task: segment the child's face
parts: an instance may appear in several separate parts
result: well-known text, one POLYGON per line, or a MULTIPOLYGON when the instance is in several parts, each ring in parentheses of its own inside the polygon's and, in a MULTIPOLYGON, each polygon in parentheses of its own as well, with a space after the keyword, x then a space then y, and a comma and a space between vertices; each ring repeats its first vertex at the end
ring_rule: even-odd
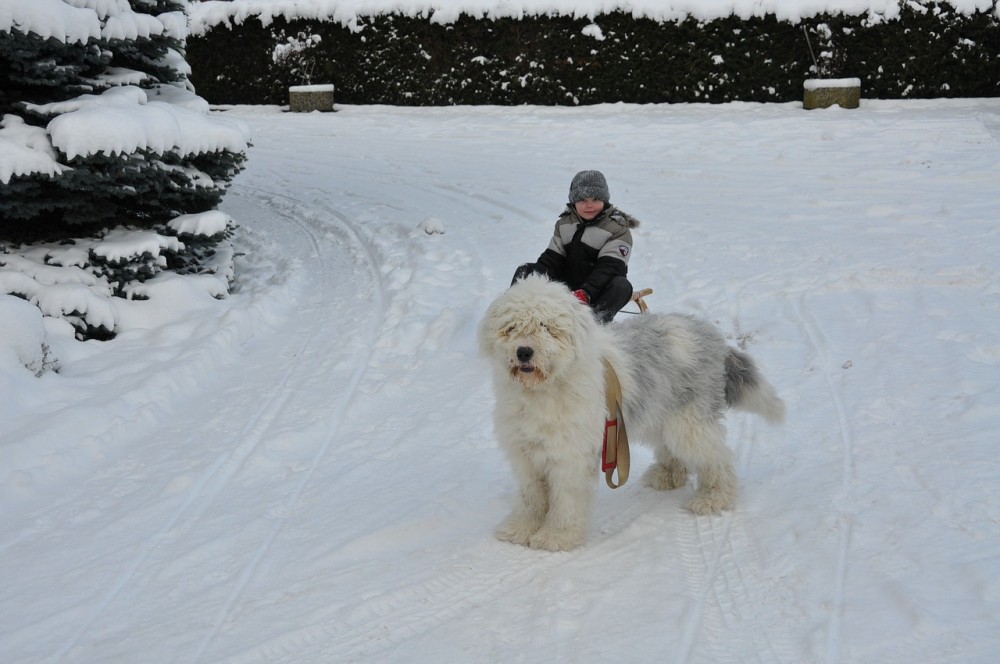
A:
POLYGON ((588 198, 574 203, 577 214, 584 220, 588 221, 594 218, 604 210, 604 203, 600 199, 588 198))

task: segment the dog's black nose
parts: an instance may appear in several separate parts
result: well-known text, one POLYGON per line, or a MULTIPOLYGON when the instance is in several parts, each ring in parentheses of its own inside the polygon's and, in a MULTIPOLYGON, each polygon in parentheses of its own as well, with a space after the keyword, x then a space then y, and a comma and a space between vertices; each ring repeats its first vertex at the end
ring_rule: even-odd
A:
POLYGON ((516 353, 517 359, 521 362, 526 362, 530 361, 534 353, 533 348, 529 347, 518 347, 516 353))

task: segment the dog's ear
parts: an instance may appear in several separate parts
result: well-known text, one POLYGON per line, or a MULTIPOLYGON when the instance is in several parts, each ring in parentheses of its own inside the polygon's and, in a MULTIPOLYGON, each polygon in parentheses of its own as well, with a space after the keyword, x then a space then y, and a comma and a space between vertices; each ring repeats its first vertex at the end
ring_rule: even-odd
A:
POLYGON ((494 300, 489 306, 483 316, 477 329, 477 339, 479 350, 482 354, 489 356, 494 345, 498 339, 497 300, 494 300))
POLYGON ((591 308, 579 302, 572 294, 566 291, 566 304, 551 324, 552 334, 564 344, 573 348, 577 358, 594 349, 594 331, 598 324, 591 308))
POLYGON ((508 337, 513 326, 512 322, 515 318, 511 308, 511 302, 509 296, 505 293, 496 298, 487 308, 477 328, 477 340, 480 352, 487 356, 491 356, 498 344, 508 337))

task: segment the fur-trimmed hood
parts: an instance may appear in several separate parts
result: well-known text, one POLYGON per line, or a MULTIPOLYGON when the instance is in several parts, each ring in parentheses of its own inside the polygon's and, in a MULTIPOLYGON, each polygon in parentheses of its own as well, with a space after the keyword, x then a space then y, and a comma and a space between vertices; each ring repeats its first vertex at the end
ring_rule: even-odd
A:
POLYGON ((610 218, 621 223, 631 229, 638 228, 640 225, 640 221, 629 214, 612 206, 609 207, 613 208, 609 214, 610 218))
POLYGON ((590 224, 603 217, 611 220, 626 228, 631 229, 640 227, 640 221, 631 215, 609 203, 605 209, 593 221, 585 222, 580 218, 572 204, 567 205, 567 207, 560 216, 571 215, 581 222, 590 224))

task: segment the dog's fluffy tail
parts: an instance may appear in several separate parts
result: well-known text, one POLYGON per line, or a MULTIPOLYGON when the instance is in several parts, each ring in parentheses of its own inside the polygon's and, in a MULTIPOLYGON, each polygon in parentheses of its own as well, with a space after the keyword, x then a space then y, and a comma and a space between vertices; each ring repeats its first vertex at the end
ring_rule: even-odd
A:
POLYGON ((725 387, 725 398, 727 406, 759 415, 772 424, 780 424, 785 418, 785 405, 772 386, 760 373, 752 359, 747 354, 731 348, 725 359, 726 382, 725 387))

